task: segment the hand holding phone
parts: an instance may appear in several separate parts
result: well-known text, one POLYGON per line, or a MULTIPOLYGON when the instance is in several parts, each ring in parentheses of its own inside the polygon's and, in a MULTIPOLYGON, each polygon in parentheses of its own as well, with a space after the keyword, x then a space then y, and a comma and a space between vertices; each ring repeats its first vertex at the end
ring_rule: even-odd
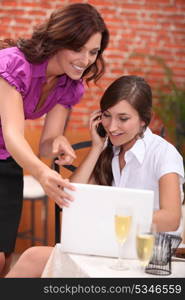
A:
POLYGON ((102 124, 100 123, 97 127, 97 133, 98 133, 100 137, 105 137, 106 136, 106 132, 102 124))
POLYGON ((98 110, 96 111, 91 114, 90 121, 90 128, 91 128, 95 127, 94 128, 100 137, 105 138, 107 134, 101 122, 102 112, 99 110, 98 110))

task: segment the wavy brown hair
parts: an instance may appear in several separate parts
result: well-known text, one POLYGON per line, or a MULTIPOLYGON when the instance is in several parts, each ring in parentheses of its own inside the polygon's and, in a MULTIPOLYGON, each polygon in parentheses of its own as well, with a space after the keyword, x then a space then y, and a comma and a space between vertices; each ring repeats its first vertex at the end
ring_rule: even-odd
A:
POLYGON ((8 43, 11 46, 17 46, 25 55, 28 61, 32 63, 40 63, 56 54, 59 50, 64 49, 79 50, 89 39, 93 34, 98 33, 102 34, 101 46, 95 62, 85 70, 83 77, 85 77, 87 82, 91 80, 97 81, 105 72, 105 63, 102 54, 108 45, 109 39, 109 32, 103 19, 98 11, 92 5, 85 3, 76 3, 54 11, 46 22, 36 26, 30 39, 19 38, 16 42, 9 40, 5 40, 0 46, 2 48, 6 48, 8 43))
MULTIPOLYGON (((128 102, 138 113, 141 120, 145 122, 144 131, 149 124, 151 120, 152 114, 152 93, 151 89, 149 85, 143 78, 138 76, 131 75, 129 76, 123 76, 114 81, 106 90, 103 95, 100 102, 100 108, 102 112, 107 110, 115 105, 119 102, 124 100, 128 102)), ((94 178, 96 183, 100 185, 107 185, 111 186, 113 181, 112 166, 111 166, 113 155, 113 146, 109 139, 107 146, 103 151, 100 156, 95 166, 93 173, 94 178)))

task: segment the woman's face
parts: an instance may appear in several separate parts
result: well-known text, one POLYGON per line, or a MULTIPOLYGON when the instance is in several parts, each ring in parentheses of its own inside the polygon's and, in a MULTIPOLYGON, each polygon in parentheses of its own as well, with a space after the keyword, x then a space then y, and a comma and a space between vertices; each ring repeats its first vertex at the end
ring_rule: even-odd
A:
POLYGON ((85 45, 82 48, 74 50, 64 49, 61 50, 54 56, 55 60, 55 67, 57 67, 57 71, 58 75, 64 74, 64 73, 74 80, 77 80, 81 78, 85 70, 96 61, 97 56, 101 46, 101 41, 102 37, 101 33, 97 33, 93 35, 92 35, 85 45))
POLYGON ((141 132, 141 128, 145 125, 145 122, 141 120, 138 113, 127 101, 123 100, 111 107, 102 113, 102 124, 104 127, 110 140, 114 146, 122 146, 126 145, 127 150, 135 143, 137 134, 141 132))

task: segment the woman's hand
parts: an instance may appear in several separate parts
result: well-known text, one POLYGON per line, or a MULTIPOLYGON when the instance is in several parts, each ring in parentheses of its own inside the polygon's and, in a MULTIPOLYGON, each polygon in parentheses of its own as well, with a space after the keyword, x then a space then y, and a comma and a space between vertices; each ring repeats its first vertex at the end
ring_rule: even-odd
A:
POLYGON ((76 157, 76 155, 70 144, 66 138, 62 135, 60 135, 55 138, 52 145, 52 154, 58 158, 58 159, 55 160, 55 163, 59 165, 70 165, 76 157))
POLYGON ((75 190, 75 187, 71 184, 70 184, 68 179, 63 179, 61 175, 57 172, 51 169, 47 166, 46 166, 39 172, 39 176, 37 178, 38 182, 39 181, 48 197, 55 201, 59 206, 60 207, 66 206, 67 207, 71 204, 69 203, 75 199, 69 194, 64 191, 64 187, 70 190, 75 190))
POLYGON ((92 146, 99 146, 103 148, 106 138, 107 137, 102 137, 98 134, 97 129, 98 125, 101 124, 101 116, 102 114, 100 110, 99 110, 97 111, 96 111, 91 114, 89 123, 91 134, 92 142, 92 146))

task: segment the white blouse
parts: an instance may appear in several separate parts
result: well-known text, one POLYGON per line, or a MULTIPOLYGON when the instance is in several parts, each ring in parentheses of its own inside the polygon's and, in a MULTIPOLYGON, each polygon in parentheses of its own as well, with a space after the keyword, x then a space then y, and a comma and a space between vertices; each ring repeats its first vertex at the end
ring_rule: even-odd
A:
POLYGON ((119 155, 120 147, 113 147, 114 152, 114 156, 112 160, 113 181, 112 185, 120 187, 154 190, 154 210, 159 209, 159 180, 164 174, 171 173, 178 173, 180 180, 180 186, 182 202, 184 197, 183 193, 184 173, 183 158, 174 146, 163 138, 153 133, 148 127, 144 134, 143 138, 137 140, 133 147, 125 153, 125 160, 126 164, 120 173, 119 159, 119 155))

